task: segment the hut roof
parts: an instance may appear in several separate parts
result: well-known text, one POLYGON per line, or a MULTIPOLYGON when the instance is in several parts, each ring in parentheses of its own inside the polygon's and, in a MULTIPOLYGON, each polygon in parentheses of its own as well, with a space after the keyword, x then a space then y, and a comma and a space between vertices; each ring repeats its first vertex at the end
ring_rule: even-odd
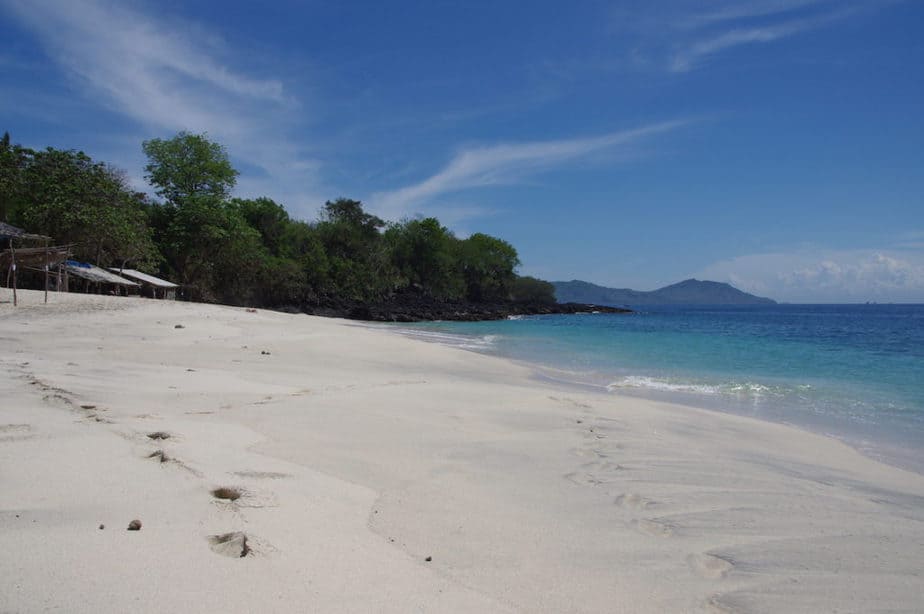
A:
POLYGON ((120 275, 133 280, 142 282, 146 284, 160 288, 167 288, 167 289, 180 287, 178 286, 179 285, 133 269, 121 269, 114 267, 110 267, 110 270, 119 274, 120 275))
MULTIPOLYGON (((69 246, 48 246, 50 247, 30 248, 19 248, 15 250, 15 262, 23 266, 41 267, 45 265, 54 266, 67 259, 69 252, 69 246)), ((0 252, 0 268, 7 266, 13 261, 13 252, 8 249, 0 252)))
POLYGON ((31 234, 20 228, 16 227, 4 222, 0 222, 0 239, 20 238, 31 239, 45 239, 50 238, 43 235, 31 234))
POLYGON ((139 286, 136 282, 121 277, 103 269, 90 264, 77 262, 78 261, 68 260, 65 265, 69 273, 91 281, 121 285, 126 286, 139 286))

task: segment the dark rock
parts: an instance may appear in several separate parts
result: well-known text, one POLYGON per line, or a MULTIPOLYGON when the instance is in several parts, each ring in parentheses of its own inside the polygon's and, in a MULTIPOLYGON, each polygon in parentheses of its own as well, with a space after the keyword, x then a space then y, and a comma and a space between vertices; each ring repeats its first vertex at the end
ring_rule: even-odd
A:
POLYGON ((141 529, 142 525, 141 521, 137 519, 135 519, 130 522, 127 528, 127 530, 132 531, 138 531, 141 529))
POLYGON ((302 311, 307 314, 369 321, 390 322, 409 322, 443 320, 466 321, 501 320, 511 316, 592 313, 631 313, 630 309, 577 303, 529 303, 509 301, 494 302, 451 301, 438 299, 413 292, 404 292, 386 300, 368 303, 338 299, 330 299, 322 302, 302 305, 302 311))

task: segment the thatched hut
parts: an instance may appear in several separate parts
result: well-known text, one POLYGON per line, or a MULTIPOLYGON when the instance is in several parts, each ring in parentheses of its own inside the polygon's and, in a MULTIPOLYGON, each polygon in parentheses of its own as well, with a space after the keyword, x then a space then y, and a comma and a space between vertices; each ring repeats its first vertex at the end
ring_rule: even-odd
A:
POLYGON ((115 274, 102 268, 93 265, 72 260, 68 260, 63 264, 69 274, 78 278, 82 281, 72 281, 68 290, 73 291, 78 288, 87 293, 125 295, 139 291, 140 287, 138 283, 115 274))
MULTIPOLYGON (((51 238, 46 236, 29 233, 22 229, 0 221, 0 271, 6 270, 6 287, 12 289, 14 306, 17 302, 17 277, 20 269, 34 273, 40 273, 43 277, 46 304, 48 299, 48 290, 50 282, 50 271, 68 258, 69 252, 69 246, 50 246, 51 238), (16 247, 16 241, 20 242, 43 243, 42 247, 16 247)), ((56 273, 57 286, 60 286, 61 268, 56 273)))
POLYGON ((174 283, 133 269, 129 269, 110 267, 110 271, 114 272, 121 276, 136 282, 141 286, 141 294, 151 298, 171 300, 176 300, 176 291, 179 285, 174 283))

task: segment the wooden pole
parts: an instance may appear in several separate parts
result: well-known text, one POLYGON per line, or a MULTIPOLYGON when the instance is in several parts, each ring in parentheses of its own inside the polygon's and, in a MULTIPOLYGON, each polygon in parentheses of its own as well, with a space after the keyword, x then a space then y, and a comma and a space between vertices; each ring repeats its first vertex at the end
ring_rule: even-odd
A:
POLYGON ((45 247, 44 256, 44 303, 47 304, 48 302, 49 270, 49 264, 48 241, 47 237, 44 242, 44 249, 45 247))
POLYGON ((58 266, 63 268, 64 276, 64 292, 70 292, 69 285, 69 271, 66 267, 67 261, 70 260, 71 254, 71 250, 70 252, 71 245, 67 245, 67 250, 65 256, 65 261, 58 266))
POLYGON ((11 263, 12 276, 13 300, 14 307, 18 305, 17 294, 17 276, 16 269, 17 267, 15 259, 15 251, 12 238, 10 241, 11 263))

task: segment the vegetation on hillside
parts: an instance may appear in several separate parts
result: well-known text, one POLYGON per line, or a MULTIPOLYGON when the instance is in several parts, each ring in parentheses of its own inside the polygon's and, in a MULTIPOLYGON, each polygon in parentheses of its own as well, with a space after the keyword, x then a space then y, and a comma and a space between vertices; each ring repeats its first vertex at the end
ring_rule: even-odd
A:
POLYGON ((12 143, 7 133, 0 141, 0 219, 73 245, 76 258, 102 266, 124 266, 158 274, 182 284, 190 298, 223 303, 270 306, 320 304, 332 301, 381 302, 408 293, 443 301, 554 303, 554 288, 547 282, 515 274, 520 261, 515 248, 504 240, 479 233, 461 240, 434 218, 387 222, 364 210, 361 202, 342 197, 324 204, 318 221, 293 220, 283 206, 269 198, 244 199, 231 197, 238 175, 222 146, 201 135, 182 132, 169 139, 153 139, 142 144, 148 161, 144 174, 159 199, 132 190, 122 172, 79 151, 48 149, 36 151, 12 143))

